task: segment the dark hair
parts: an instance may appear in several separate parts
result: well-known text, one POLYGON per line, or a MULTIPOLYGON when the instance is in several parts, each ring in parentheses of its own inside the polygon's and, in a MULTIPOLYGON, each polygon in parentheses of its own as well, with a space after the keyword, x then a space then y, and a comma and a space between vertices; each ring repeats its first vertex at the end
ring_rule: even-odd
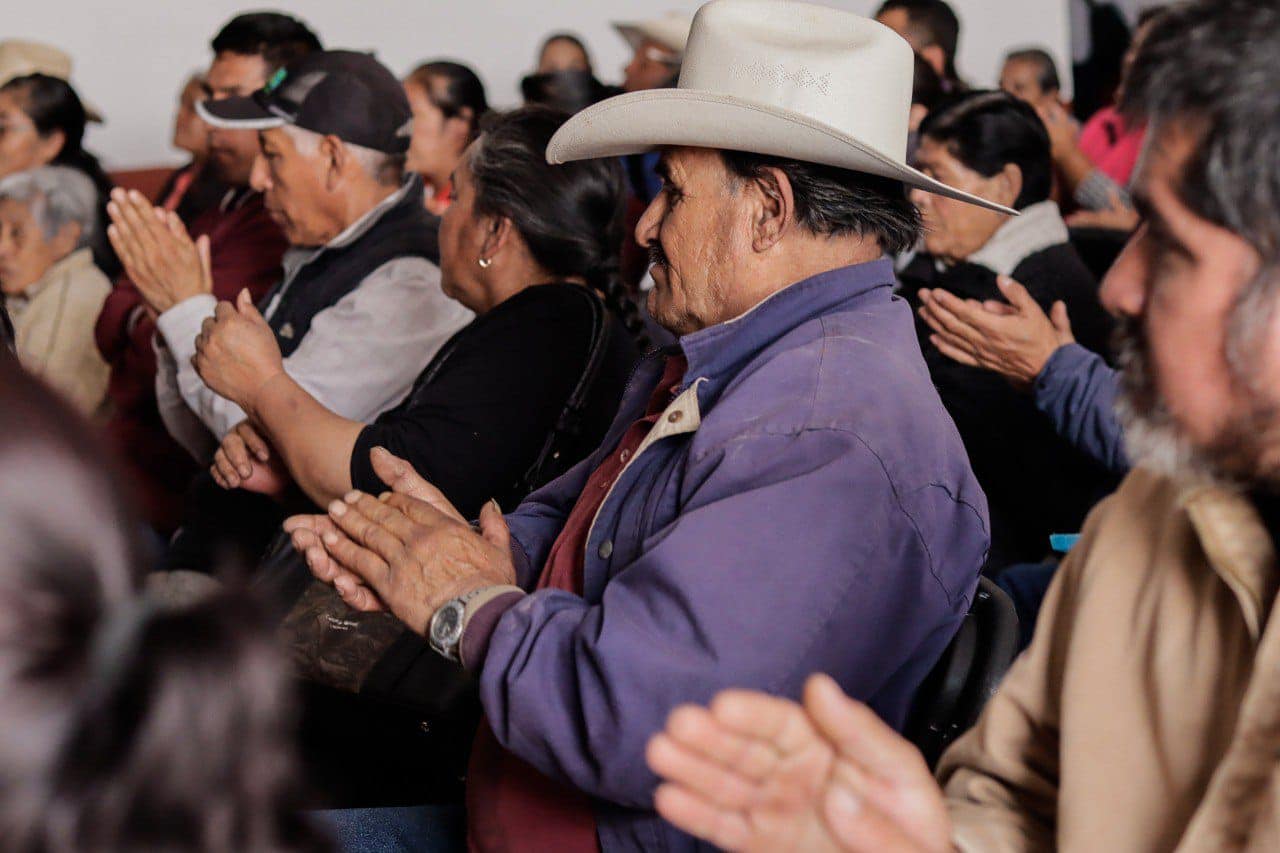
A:
POLYGON ((932 66, 918 54, 914 54, 914 63, 912 97, 912 104, 924 106, 928 111, 932 111, 939 101, 945 94, 942 80, 932 66))
POLYGON ((317 848, 309 828, 301 823, 290 743, 292 722, 284 661, 275 654, 268 625, 243 595, 228 591, 176 609, 138 591, 143 561, 133 537, 136 525, 103 462, 99 443, 64 401, 18 367, 15 359, 0 354, 0 529, 5 546, 0 565, 0 716, 6 723, 0 739, 0 846, 9 850, 136 849, 200 850, 317 848))
POLYGON ((571 114, 578 112, 612 94, 612 90, 599 81, 589 70, 577 71, 570 70, 527 75, 521 80, 521 90, 526 104, 541 104, 571 114))
POLYGON ((84 106, 74 89, 62 79, 42 74, 32 74, 11 79, 0 87, 0 91, 14 95, 23 111, 31 120, 38 134, 43 138, 60 131, 64 140, 62 146, 49 165, 65 166, 80 171, 92 181, 98 194, 98 226, 90 237, 95 263, 109 276, 114 276, 122 268, 106 238, 105 224, 108 220, 106 206, 113 184, 94 155, 83 148, 83 138, 87 121, 84 106))
POLYGON ((739 180, 766 179, 770 168, 776 168, 785 174, 791 184, 797 220, 813 234, 838 236, 852 234, 876 239, 882 251, 893 254, 908 250, 916 244, 922 231, 919 210, 910 201, 901 182, 885 177, 769 155, 726 150, 721 153, 729 173, 739 180))
POLYGON ((408 79, 422 88, 431 102, 448 118, 461 117, 464 109, 470 110, 470 131, 469 138, 473 140, 479 134, 482 121, 489 108, 483 83, 475 72, 467 66, 456 62, 439 60, 422 64, 409 73, 408 79), (431 84, 436 79, 443 81, 444 87, 438 91, 431 84))
POLYGON ((286 66, 305 55, 322 50, 321 41, 308 26, 296 18, 278 12, 253 12, 239 15, 230 20, 211 41, 211 48, 215 54, 227 52, 243 55, 260 56, 273 71, 286 66))
POLYGON ((620 252, 623 240, 624 176, 617 158, 588 159, 555 166, 546 163, 546 148, 551 138, 569 115, 543 106, 528 106, 507 113, 493 114, 486 119, 478 144, 473 149, 468 163, 475 186, 475 209, 478 214, 508 218, 521 235, 534 259, 548 272, 561 277, 581 277, 601 295, 634 335, 640 335, 641 324, 636 307, 625 294, 620 278, 620 252))
POLYGON ((901 10, 906 12, 912 29, 923 46, 939 46, 944 54, 944 77, 955 82, 958 78, 955 68, 955 56, 957 49, 959 33, 959 21, 954 12, 945 0, 886 0, 875 13, 877 18, 886 12, 901 10))
POLYGON ((1020 167, 1023 188, 1012 206, 1021 209, 1049 198, 1052 185, 1052 166, 1049 137, 1042 121, 1031 106, 1007 93, 998 91, 974 91, 955 97, 925 118, 920 127, 920 134, 944 145, 951 154, 967 167, 986 177, 994 176, 1011 163, 1020 167))
POLYGON ((1194 146, 1181 176, 1179 194, 1182 202, 1198 215, 1246 239, 1269 264, 1280 261, 1280 162, 1275 154, 1280 142, 1280 80, 1275 63, 1280 51, 1280 3, 1251 0, 1204 0, 1165 8, 1143 37, 1126 82, 1121 108, 1133 124, 1148 123, 1147 142, 1174 128, 1193 134, 1194 146))
POLYGON ((1006 56, 1005 63, 1014 62, 1026 62, 1036 66, 1036 74, 1037 84, 1043 92, 1055 92, 1060 90, 1061 85, 1055 61, 1048 52, 1040 48, 1026 48, 1009 52, 1006 56))
POLYGON ((577 35, 567 32, 556 32, 546 37, 543 41, 539 50, 539 58, 546 49, 552 43, 558 41, 566 41, 572 44, 581 51, 587 63, 587 70, 591 70, 592 66, 591 58, 584 42, 577 35))

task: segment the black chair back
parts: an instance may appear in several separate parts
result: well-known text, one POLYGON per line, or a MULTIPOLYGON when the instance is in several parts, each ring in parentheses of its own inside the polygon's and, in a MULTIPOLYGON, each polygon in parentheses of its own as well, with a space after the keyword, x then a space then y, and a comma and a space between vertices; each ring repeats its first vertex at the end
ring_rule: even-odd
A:
POLYGON ((988 578, 981 577, 974 601, 959 630, 917 692, 904 734, 920 749, 930 767, 934 767, 947 746, 975 723, 986 703, 995 692, 1018 652, 1018 620, 1012 600, 988 578))

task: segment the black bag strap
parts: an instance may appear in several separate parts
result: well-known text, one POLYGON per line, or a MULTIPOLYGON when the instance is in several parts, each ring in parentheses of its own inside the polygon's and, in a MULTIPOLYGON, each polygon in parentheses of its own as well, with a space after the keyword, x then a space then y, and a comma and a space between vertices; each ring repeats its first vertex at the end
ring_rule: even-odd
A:
POLYGON ((582 429, 583 415, 611 343, 612 327, 607 307, 596 294, 584 287, 579 290, 586 297, 591 316, 588 354, 581 374, 536 459, 520 480, 519 487, 524 494, 530 493, 550 479, 545 473, 549 470, 554 470, 562 455, 565 445, 579 439, 582 429))

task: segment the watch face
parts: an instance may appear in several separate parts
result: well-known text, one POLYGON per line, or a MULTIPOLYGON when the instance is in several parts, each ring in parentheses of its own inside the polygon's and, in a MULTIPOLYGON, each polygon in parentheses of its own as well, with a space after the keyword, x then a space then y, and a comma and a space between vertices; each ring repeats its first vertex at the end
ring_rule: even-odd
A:
POLYGON ((455 641, 461 628, 462 608, 454 606, 450 603, 439 612, 432 626, 432 635, 437 642, 445 644, 455 641))

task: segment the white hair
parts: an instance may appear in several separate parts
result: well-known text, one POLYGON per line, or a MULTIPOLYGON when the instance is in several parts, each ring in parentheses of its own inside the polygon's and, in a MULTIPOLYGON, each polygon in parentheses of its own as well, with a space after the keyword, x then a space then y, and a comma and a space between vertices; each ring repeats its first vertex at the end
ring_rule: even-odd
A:
POLYGON ((9 200, 25 205, 39 225, 46 239, 54 239, 65 225, 75 223, 80 229, 76 249, 90 245, 98 220, 98 194, 95 185, 83 172, 64 166, 45 166, 5 177, 0 183, 0 200, 9 200))
MULTIPOLYGON (((399 184, 403 171, 403 155, 393 155, 378 151, 341 140, 347 152, 366 175, 376 182, 386 184, 399 184)), ((310 130, 287 124, 282 127, 293 141, 295 146, 304 153, 313 154, 317 151, 323 135, 310 130)))

